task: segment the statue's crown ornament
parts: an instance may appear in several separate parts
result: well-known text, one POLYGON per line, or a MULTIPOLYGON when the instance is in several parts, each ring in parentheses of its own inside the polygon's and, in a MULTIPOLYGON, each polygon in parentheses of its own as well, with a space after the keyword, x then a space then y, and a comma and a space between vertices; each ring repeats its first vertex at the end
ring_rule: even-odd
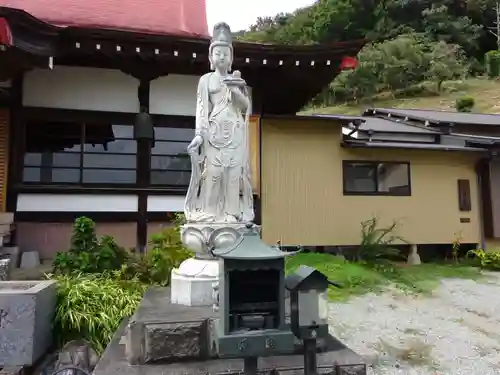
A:
POLYGON ((231 46, 232 44, 232 37, 231 30, 228 24, 224 22, 220 22, 215 25, 213 30, 213 34, 211 42, 212 46, 219 45, 224 45, 231 46))

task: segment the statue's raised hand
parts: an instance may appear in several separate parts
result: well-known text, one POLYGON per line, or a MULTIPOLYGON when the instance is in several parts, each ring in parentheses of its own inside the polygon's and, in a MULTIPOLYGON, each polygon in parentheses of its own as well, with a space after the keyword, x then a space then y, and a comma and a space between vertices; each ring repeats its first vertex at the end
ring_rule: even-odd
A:
POLYGON ((202 144, 203 143, 203 139, 200 135, 196 135, 188 146, 187 148, 188 154, 191 154, 196 152, 202 144))

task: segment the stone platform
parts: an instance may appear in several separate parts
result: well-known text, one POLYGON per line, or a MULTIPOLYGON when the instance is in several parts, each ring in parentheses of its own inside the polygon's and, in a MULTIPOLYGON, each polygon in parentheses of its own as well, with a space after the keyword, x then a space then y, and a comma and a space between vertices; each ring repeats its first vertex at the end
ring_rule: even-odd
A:
POLYGON ((126 358, 130 364, 135 365, 165 360, 174 361, 201 358, 209 358, 213 356, 209 351, 208 326, 211 320, 217 316, 211 307, 200 307, 179 305, 170 302, 170 288, 153 287, 147 290, 136 312, 129 320, 123 341, 126 351, 126 358))
MULTIPOLYGON (((211 350, 208 338, 208 332, 211 322, 217 315, 209 307, 189 307, 169 303, 170 290, 166 288, 151 288, 146 293, 137 311, 132 318, 123 322, 94 370, 94 375, 203 375, 221 374, 228 375, 240 373, 243 369, 243 359, 219 359, 211 350)), ((366 367, 363 359, 336 339, 332 336, 318 345, 318 367, 321 373, 362 375, 366 374, 366 367)), ((259 358, 259 372, 270 372, 274 370, 284 374, 303 374, 303 363, 302 348, 298 340, 294 355, 259 358)))

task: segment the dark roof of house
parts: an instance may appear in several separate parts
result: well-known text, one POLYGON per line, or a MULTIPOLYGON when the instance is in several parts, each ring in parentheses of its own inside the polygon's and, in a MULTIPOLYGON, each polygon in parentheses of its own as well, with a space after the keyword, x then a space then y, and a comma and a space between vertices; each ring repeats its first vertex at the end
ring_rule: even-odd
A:
POLYGON ((477 113, 463 113, 447 111, 442 111, 418 109, 381 108, 371 108, 364 111, 364 116, 373 116, 378 114, 391 115, 392 117, 407 118, 410 120, 425 121, 435 124, 443 123, 444 124, 460 124, 483 125, 492 125, 490 126, 500 125, 500 115, 477 113))
POLYGON ((440 132, 432 129, 426 129, 425 127, 401 123, 401 122, 382 119, 374 117, 372 118, 366 118, 366 120, 359 128, 359 130, 367 131, 372 130, 376 132, 401 133, 424 134, 440 134, 440 132))
POLYGON ((429 143, 416 143, 394 142, 368 141, 348 140, 342 144, 349 147, 376 148, 408 149, 434 150, 449 151, 457 151, 480 152, 484 152, 488 151, 487 149, 472 147, 462 146, 448 145, 429 143))
POLYGON ((275 118, 280 119, 285 119, 305 121, 330 120, 335 123, 344 125, 350 123, 363 123, 367 119, 359 116, 349 115, 331 115, 309 114, 288 115, 286 114, 282 115, 268 114, 264 114, 260 117, 267 119, 275 118))
POLYGON ((367 131, 372 130, 375 132, 398 133, 427 134, 440 134, 439 130, 429 129, 421 126, 402 123, 401 121, 385 119, 374 117, 367 117, 330 114, 326 115, 322 114, 308 116, 311 117, 322 118, 334 120, 340 120, 346 122, 352 122, 356 120, 361 122, 358 129, 362 131, 367 131))

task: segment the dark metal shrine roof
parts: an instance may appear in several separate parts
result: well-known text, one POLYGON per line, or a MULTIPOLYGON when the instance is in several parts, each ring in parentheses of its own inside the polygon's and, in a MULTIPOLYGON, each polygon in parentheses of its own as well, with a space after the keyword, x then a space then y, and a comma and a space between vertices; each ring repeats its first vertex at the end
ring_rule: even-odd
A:
POLYGON ((236 243, 228 247, 213 250, 213 254, 223 259, 244 260, 263 260, 280 259, 293 253, 284 252, 275 246, 269 246, 262 241, 258 232, 250 228, 250 229, 239 238, 236 243))

